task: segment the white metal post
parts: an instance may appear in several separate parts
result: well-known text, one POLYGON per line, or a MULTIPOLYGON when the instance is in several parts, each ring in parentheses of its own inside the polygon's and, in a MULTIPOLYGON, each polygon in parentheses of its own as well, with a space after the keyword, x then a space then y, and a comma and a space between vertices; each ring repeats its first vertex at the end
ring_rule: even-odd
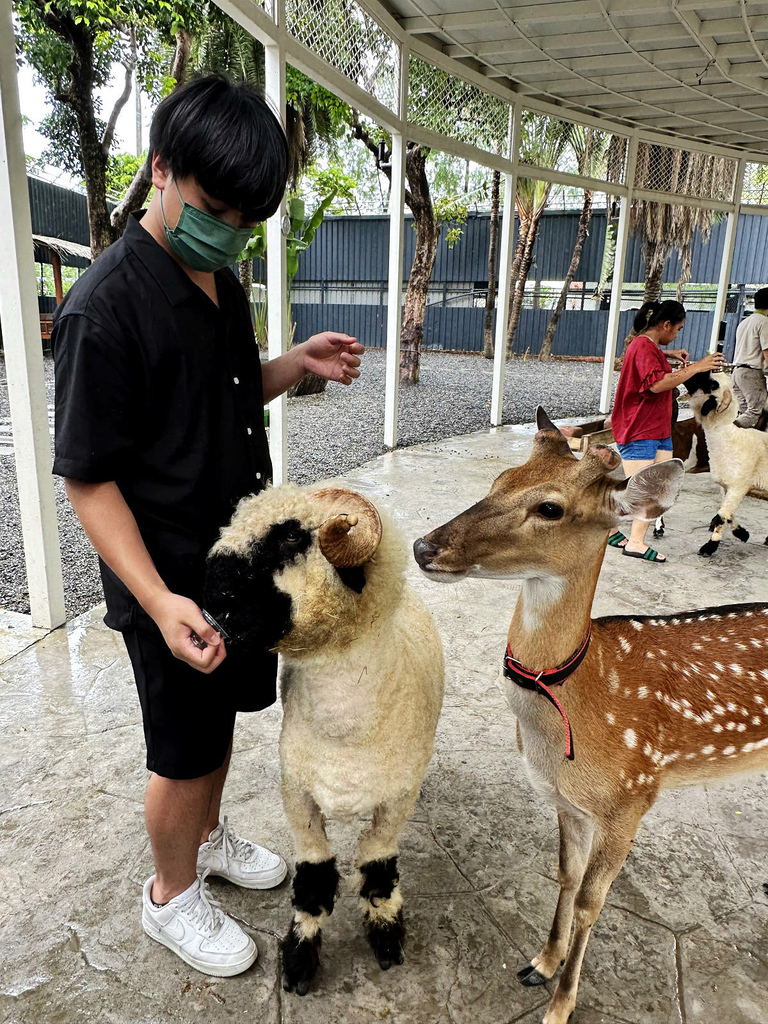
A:
POLYGON ((724 316, 730 280, 731 271, 736 239, 743 186, 743 181, 746 163, 745 159, 740 159, 738 163, 734 186, 735 209, 727 214, 727 222, 718 285, 718 289, 714 313, 709 352, 715 352, 717 344, 720 323, 724 316))
MULTIPOLYGON (((401 131, 393 131, 391 149, 391 172, 389 210, 390 223, 388 269, 385 407, 384 444, 389 449, 396 448, 398 437, 399 387, 399 369, 401 349, 402 291, 403 272, 406 147, 407 140, 401 131)), ((408 68, 409 52, 407 47, 400 46, 399 102, 398 109, 401 125, 405 126, 409 84, 408 68)))
POLYGON ((501 243, 499 247, 498 283, 496 307, 493 378, 490 420, 492 427, 503 423, 503 406, 506 363, 506 341, 510 299, 510 275, 514 246, 515 203, 520 135, 521 108, 510 109, 511 127, 509 153, 514 169, 504 174, 504 212, 502 220, 501 243))
POLYGON ((391 152, 391 187, 389 203, 389 261, 388 270, 385 411, 384 441, 386 448, 396 448, 398 438, 399 372, 401 345, 402 298, 404 235, 405 154, 406 146, 403 136, 393 132, 391 152))
MULTIPOLYGON (((277 211, 267 222, 267 254, 268 354, 270 359, 276 358, 287 351, 288 335, 286 241, 282 229, 282 221, 287 212, 284 198, 277 211)), ((270 450, 273 466, 273 480, 276 485, 285 483, 287 479, 287 396, 283 394, 269 402, 270 432, 270 450)), ((286 105, 286 64, 281 48, 275 44, 265 46, 265 91, 266 97, 284 124, 286 105)))
POLYGON ((635 134, 629 141, 626 171, 627 193, 621 200, 614 265, 602 381, 599 411, 604 414, 609 413, 612 396, 613 370, 616 353, 625 265, 629 232, 629 212, 632 199, 637 157, 638 139, 635 134))
POLYGON ((24 549, 33 625, 52 629, 65 621, 63 584, 51 464, 50 443, 32 240, 32 231, 21 124, 11 0, 0 0, 0 225, 0 318, 2 325, 24 549))

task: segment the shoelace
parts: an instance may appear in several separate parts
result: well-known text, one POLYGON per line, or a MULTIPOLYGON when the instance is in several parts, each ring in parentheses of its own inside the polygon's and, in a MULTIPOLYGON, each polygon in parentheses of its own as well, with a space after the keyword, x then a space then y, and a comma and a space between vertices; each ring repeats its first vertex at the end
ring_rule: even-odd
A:
POLYGON ((207 868, 201 875, 197 897, 191 906, 184 908, 189 919, 195 926, 199 925, 209 936, 215 933, 221 926, 225 918, 225 914, 221 909, 220 903, 212 897, 206 881, 209 872, 207 868))
POLYGON ((245 861, 258 861, 262 853, 261 849, 254 844, 237 836, 228 824, 228 817, 224 816, 222 824, 222 848, 225 865, 229 868, 229 856, 245 861))

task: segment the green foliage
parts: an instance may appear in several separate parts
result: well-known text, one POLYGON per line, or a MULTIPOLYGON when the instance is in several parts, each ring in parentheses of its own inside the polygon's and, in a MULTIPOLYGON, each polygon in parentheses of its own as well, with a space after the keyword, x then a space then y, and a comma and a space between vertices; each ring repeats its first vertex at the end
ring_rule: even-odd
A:
POLYGON ((124 152, 110 155, 108 163, 106 181, 107 193, 113 197, 122 198, 130 185, 139 169, 146 159, 147 153, 146 151, 140 156, 124 152))

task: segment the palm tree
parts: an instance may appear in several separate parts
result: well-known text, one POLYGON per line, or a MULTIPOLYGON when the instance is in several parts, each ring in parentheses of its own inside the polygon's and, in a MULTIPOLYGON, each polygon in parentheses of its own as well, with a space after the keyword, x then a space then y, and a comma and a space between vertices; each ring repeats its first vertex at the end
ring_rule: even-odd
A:
MULTIPOLYGON (((552 345, 557 327, 566 304, 569 291, 580 263, 584 244, 592 215, 593 193, 591 189, 583 189, 583 203, 576 237, 569 267, 560 294, 543 339, 539 356, 542 361, 550 358, 552 345)), ((605 158, 608 146, 606 134, 576 124, 571 135, 570 144, 577 161, 578 173, 583 176, 598 177, 605 158)))
POLYGON ((488 359, 494 359, 493 318, 493 313, 495 306, 497 287, 496 277, 497 273, 500 196, 500 170, 492 171, 490 230, 488 264, 488 286, 484 322, 484 339, 483 356, 488 359))
MULTIPOLYGON (((530 178, 519 176, 516 191, 516 205, 519 223, 517 244, 511 272, 512 295, 507 326, 507 357, 511 356, 517 327, 522 309, 525 287, 533 256, 533 252, 541 217, 548 203, 553 184, 530 178)), ((522 125, 520 153, 522 163, 554 168, 568 145, 575 127, 572 123, 524 111, 522 125)))

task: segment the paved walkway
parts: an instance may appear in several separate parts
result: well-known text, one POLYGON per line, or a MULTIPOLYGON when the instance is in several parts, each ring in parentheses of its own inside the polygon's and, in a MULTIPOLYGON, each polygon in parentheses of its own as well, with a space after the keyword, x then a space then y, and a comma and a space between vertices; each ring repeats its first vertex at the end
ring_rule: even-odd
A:
MULTIPOLYGON (((138 708, 128 663, 118 638, 102 625, 100 608, 49 634, 30 629, 24 616, 0 617, 0 1020, 1 1024, 187 1024, 193 1023, 331 1024, 535 1024, 550 993, 519 986, 514 975, 544 941, 556 900, 556 821, 553 811, 532 796, 514 743, 514 724, 497 685, 497 671, 518 586, 497 581, 467 581, 451 587, 429 584, 413 566, 409 576, 434 612, 445 643, 448 672, 446 701, 420 805, 402 843, 401 869, 409 929, 406 965, 382 974, 362 938, 355 895, 346 887, 326 932, 318 984, 306 998, 282 993, 276 945, 290 918, 290 885, 265 893, 239 891, 225 882, 213 882, 216 897, 251 928, 262 952, 254 968, 235 980, 206 979, 144 936, 139 922, 140 887, 152 867, 141 814, 145 774, 138 708)), ((614 885, 587 952, 574 1024, 768 1024, 768 901, 761 888, 767 878, 768 776, 755 776, 727 786, 665 794, 645 819, 629 861, 614 885)), ((671 612, 743 599, 768 601, 767 503, 747 498, 739 517, 754 536, 746 546, 728 539, 712 562, 696 556, 720 493, 707 475, 689 476, 661 547, 671 556, 667 567, 632 561, 608 550, 594 612, 671 612)), ((499 471, 528 457, 530 430, 506 428, 385 455, 344 478, 393 512, 410 541, 481 497, 499 471)), ((277 738, 281 711, 277 706, 260 715, 240 716, 225 809, 241 832, 291 851, 278 791, 277 738)), ((331 822, 330 833, 347 863, 352 855, 354 831, 331 822)))

